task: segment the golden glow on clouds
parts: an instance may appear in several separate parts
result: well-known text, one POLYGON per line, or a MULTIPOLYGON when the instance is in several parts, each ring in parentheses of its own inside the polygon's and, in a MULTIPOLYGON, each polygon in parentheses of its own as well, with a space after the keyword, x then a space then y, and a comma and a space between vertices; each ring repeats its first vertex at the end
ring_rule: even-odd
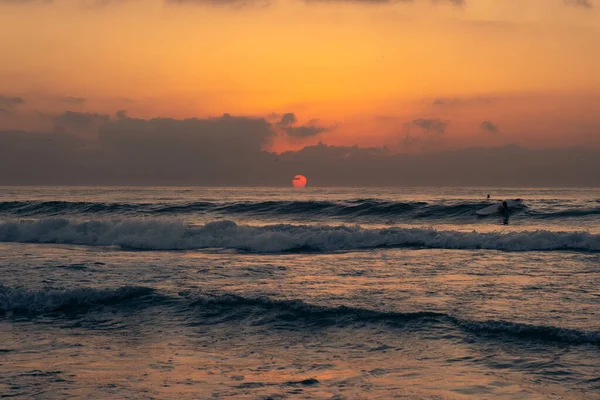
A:
MULTIPOLYGON (((455 127, 463 125, 475 132, 481 119, 491 119, 507 127, 519 126, 524 135, 531 117, 549 110, 535 101, 520 101, 516 108, 507 101, 492 108, 480 104, 464 103, 461 107, 431 108, 427 99, 444 98, 504 97, 553 96, 557 105, 568 93, 570 104, 586 102, 571 99, 600 93, 600 52, 596 51, 600 34, 600 10, 566 6, 562 0, 472 0, 462 7, 424 1, 386 5, 366 5, 335 2, 320 4, 286 0, 274 2, 268 7, 254 6, 238 7, 165 4, 162 0, 117 2, 103 6, 83 6, 75 0, 57 0, 51 4, 0 5, 0 87, 3 92, 22 95, 32 94, 84 96, 91 111, 112 111, 124 107, 134 115, 183 117, 231 114, 265 115, 291 111, 308 120, 314 118, 339 124, 326 135, 328 144, 381 144, 384 137, 398 135, 399 127, 381 116, 393 116, 405 122, 415 118, 451 118, 455 127), (134 102, 111 108, 109 99, 130 98, 134 102)), ((576 107, 556 110, 564 120, 587 120, 589 111, 576 107)), ((468 137, 467 128, 451 133, 468 137)), ((599 105, 596 96, 591 107, 599 105)))

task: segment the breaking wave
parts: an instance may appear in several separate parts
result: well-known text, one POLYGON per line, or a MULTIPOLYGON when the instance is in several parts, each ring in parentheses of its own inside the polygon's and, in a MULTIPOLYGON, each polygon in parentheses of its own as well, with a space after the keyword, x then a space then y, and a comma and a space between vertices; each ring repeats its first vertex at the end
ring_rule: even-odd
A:
POLYGON ((97 246, 116 246, 131 250, 179 250, 202 249, 227 249, 257 253, 303 252, 328 252, 383 248, 428 248, 473 250, 478 249, 509 251, 545 251, 564 250, 590 252, 600 252, 600 235, 583 232, 556 232, 544 230, 520 232, 498 233, 465 232, 427 228, 404 228, 368 229, 357 226, 317 226, 284 224, 261 226, 251 226, 239 225, 232 221, 219 221, 200 226, 192 226, 179 221, 127 219, 121 221, 105 220, 79 221, 61 218, 50 218, 34 221, 0 222, 0 242, 46 243, 97 246))

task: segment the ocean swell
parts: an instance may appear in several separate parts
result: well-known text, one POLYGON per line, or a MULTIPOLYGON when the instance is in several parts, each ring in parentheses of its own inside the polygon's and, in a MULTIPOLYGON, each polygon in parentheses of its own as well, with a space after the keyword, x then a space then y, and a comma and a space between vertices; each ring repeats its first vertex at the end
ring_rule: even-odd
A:
POLYGON ((0 285, 0 313, 19 313, 36 314, 57 311, 81 311, 93 306, 105 306, 140 298, 154 293, 153 289, 145 287, 127 286, 114 289, 97 289, 89 288, 67 289, 50 289, 30 290, 23 288, 13 288, 0 285))
POLYGON ((425 311, 405 312, 381 311, 345 306, 326 306, 310 304, 300 300, 277 300, 264 297, 246 297, 232 294, 210 295, 196 295, 189 293, 181 293, 192 301, 190 307, 208 310, 213 317, 216 313, 222 321, 230 321, 222 315, 229 313, 234 322, 239 323, 241 318, 253 318, 252 325, 276 324, 280 328, 286 325, 294 326, 294 321, 325 326, 352 323, 367 323, 382 322, 400 326, 408 324, 414 329, 426 329, 432 324, 445 324, 453 326, 463 331, 486 336, 498 336, 516 340, 523 339, 576 344, 587 344, 600 345, 600 332, 557 327, 548 325, 537 325, 497 320, 486 320, 478 321, 454 316, 446 313, 425 311), (252 312, 242 312, 246 308, 253 308, 252 312))
POLYGON ((479 249, 510 251, 545 251, 564 250, 590 252, 600 252, 600 235, 583 232, 556 232, 544 230, 502 233, 495 232, 489 233, 437 230, 430 228, 404 228, 368 229, 357 226, 319 226, 283 224, 262 226, 249 226, 239 225, 232 221, 219 221, 200 226, 192 226, 179 221, 135 219, 79 221, 61 218, 50 218, 34 221, 0 222, 0 242, 44 243, 98 246, 116 246, 131 250, 180 250, 203 249, 227 249, 257 253, 303 252, 324 252, 347 251, 380 248, 428 248, 472 250, 479 249))
POLYGON ((415 330, 430 330, 432 326, 445 326, 444 332, 451 328, 485 337, 513 340, 530 340, 559 343, 600 345, 600 332, 498 320, 474 320, 442 312, 420 311, 405 312, 375 310, 343 305, 332 306, 311 304, 301 300, 286 300, 230 294, 207 294, 200 292, 188 291, 167 295, 148 287, 128 286, 110 289, 85 288, 71 289, 46 289, 30 290, 22 288, 12 288, 0 285, 0 315, 38 315, 57 313, 77 316, 90 310, 110 306, 116 309, 131 309, 138 310, 156 307, 169 307, 171 317, 179 319, 178 323, 190 326, 209 324, 242 324, 250 326, 260 326, 270 329, 303 329, 309 326, 327 327, 334 326, 349 326, 378 323, 388 324, 392 328, 415 330))
MULTIPOLYGON (((491 202, 481 201, 428 202, 414 201, 398 201, 371 199, 351 199, 338 201, 324 200, 284 200, 220 202, 206 201, 159 203, 81 202, 57 201, 10 201, 0 202, 0 215, 11 217, 48 217, 89 215, 104 216, 161 216, 207 214, 226 216, 243 215, 277 219, 282 216, 315 218, 353 219, 412 220, 445 221, 477 220, 476 211, 489 206, 491 202)), ((571 204, 558 204, 556 209, 548 209, 548 202, 535 205, 529 204, 515 207, 510 211, 521 218, 539 220, 559 220, 567 218, 584 218, 600 215, 600 208, 588 204, 584 206, 575 206, 571 204)))
POLYGON ((173 203, 117 203, 95 202, 39 201, 18 201, 0 202, 0 213, 11 216, 26 217, 85 215, 122 215, 126 216, 145 215, 173 215, 203 213, 210 213, 224 215, 259 215, 263 217, 291 216, 328 217, 335 218, 364 217, 385 218, 400 217, 420 219, 449 218, 457 218, 463 216, 473 216, 478 208, 484 207, 488 203, 478 202, 458 202, 450 204, 441 204, 413 201, 390 201, 371 199, 356 199, 343 201, 300 201, 296 200, 217 202, 204 201, 173 203))

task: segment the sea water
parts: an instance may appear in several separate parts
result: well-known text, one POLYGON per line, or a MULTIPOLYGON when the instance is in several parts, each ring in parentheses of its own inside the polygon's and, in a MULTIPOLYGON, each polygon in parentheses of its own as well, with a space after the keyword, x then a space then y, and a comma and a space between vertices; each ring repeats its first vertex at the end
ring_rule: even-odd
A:
POLYGON ((400 398, 437 399, 600 399, 600 191, 591 189, 391 188, 144 188, 0 187, 0 396, 44 399, 95 398, 378 399, 400 398), (504 213, 479 218, 474 212, 495 202, 521 197, 522 205, 504 213))

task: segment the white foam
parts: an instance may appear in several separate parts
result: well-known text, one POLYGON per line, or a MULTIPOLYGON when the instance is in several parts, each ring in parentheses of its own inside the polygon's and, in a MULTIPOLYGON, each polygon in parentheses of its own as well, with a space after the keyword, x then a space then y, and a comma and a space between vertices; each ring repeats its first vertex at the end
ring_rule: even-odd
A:
POLYGON ((175 250, 221 248, 264 253, 307 250, 325 252, 386 247, 414 247, 456 249, 491 249, 507 251, 531 251, 570 250, 595 252, 600 250, 600 235, 583 232, 557 232, 542 230, 528 232, 492 233, 441 231, 429 228, 407 228, 365 229, 358 226, 311 226, 297 225, 241 226, 231 221, 219 221, 200 226, 190 226, 178 221, 132 219, 120 221, 104 221, 100 220, 83 222, 66 219, 44 219, 33 222, 0 222, 0 242, 50 243, 98 246, 120 246, 127 249, 140 250, 175 250))

